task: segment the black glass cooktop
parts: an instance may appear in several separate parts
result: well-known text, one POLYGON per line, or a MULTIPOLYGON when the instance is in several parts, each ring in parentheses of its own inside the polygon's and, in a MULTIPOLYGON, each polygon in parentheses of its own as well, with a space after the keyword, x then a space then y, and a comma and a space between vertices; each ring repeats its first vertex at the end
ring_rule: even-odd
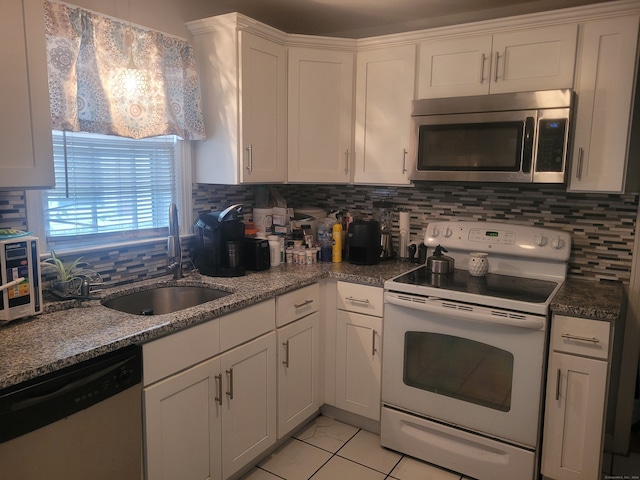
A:
POLYGON ((488 273, 483 277, 472 277, 467 270, 456 270, 450 274, 433 274, 424 266, 394 279, 394 283, 407 284, 417 286, 424 286, 459 292, 484 295, 494 297, 533 303, 544 303, 553 292, 557 285, 554 281, 543 280, 488 273))

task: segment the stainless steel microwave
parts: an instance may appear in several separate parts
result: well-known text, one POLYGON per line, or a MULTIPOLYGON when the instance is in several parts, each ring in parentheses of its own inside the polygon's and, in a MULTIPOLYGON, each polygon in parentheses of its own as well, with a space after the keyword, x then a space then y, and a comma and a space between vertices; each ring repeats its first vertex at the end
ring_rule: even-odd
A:
POLYGON ((412 102, 410 161, 410 179, 428 181, 486 182, 543 183, 564 183, 567 164, 571 113, 574 95, 570 89, 518 93, 416 100, 412 102))

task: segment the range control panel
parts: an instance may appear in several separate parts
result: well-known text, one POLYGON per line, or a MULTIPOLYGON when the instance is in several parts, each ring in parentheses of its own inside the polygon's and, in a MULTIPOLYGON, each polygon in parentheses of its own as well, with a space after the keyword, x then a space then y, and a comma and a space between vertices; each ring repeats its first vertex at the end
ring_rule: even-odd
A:
POLYGON ((492 253, 529 258, 547 259, 557 261, 568 261, 571 250, 571 237, 569 233, 552 229, 513 224, 490 222, 452 221, 430 222, 426 231, 424 242, 428 247, 435 247, 439 244, 446 249, 492 253))

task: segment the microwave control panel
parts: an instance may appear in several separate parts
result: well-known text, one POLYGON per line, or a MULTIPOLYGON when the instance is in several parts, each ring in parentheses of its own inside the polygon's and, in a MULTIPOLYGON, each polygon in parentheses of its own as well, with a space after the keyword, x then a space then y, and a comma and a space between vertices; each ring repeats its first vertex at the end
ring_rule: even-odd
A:
POLYGON ((567 134, 567 118, 552 119, 544 118, 539 121, 538 130, 539 128, 536 162, 536 172, 563 172, 564 168, 566 151, 565 147, 567 134))

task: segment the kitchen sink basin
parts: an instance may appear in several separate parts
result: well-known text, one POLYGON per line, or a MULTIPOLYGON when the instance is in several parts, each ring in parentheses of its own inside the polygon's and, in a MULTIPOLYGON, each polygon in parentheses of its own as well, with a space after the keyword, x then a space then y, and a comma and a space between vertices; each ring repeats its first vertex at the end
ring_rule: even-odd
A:
POLYGON ((103 305, 112 309, 128 313, 143 315, 154 315, 170 313, 198 305, 227 296, 230 292, 212 288, 195 286, 167 286, 127 294, 103 301, 103 305))

